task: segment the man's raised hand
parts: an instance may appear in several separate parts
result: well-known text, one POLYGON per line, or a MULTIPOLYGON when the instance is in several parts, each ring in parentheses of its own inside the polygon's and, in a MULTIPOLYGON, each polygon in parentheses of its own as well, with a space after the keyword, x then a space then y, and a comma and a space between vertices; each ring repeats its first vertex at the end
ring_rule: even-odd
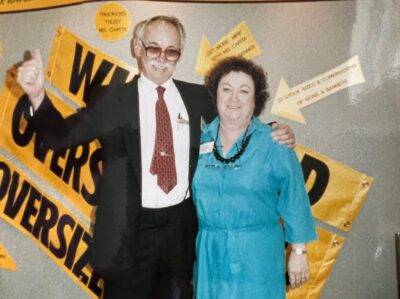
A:
POLYGON ((42 102, 45 96, 44 83, 44 75, 43 64, 40 51, 39 49, 36 49, 31 52, 31 59, 27 60, 18 68, 17 81, 28 96, 31 103, 34 111, 36 111, 42 102))

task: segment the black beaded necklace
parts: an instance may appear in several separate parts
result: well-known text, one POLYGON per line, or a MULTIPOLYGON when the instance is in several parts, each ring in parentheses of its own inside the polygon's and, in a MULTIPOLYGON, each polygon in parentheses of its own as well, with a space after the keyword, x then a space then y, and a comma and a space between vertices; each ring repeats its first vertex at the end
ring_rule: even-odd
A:
POLYGON ((221 162, 228 164, 235 162, 244 152, 245 151, 252 136, 252 134, 251 134, 247 136, 247 132, 250 126, 250 124, 249 124, 245 131, 241 146, 239 150, 238 150, 236 154, 229 158, 225 158, 220 155, 216 146, 219 134, 219 129, 220 127, 218 125, 217 133, 213 147, 213 153, 216 159, 221 162))

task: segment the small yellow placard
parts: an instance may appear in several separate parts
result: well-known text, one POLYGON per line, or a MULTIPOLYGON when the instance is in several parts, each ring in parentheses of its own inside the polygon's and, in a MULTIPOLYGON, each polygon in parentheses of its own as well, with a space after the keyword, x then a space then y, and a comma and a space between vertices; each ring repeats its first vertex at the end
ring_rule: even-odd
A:
POLYGON ((125 7, 120 4, 115 2, 111 2, 104 5, 99 8, 96 14, 95 18, 95 22, 96 28, 101 37, 109 41, 117 41, 123 38, 130 31, 131 25, 131 18, 129 12, 125 7))
POLYGON ((305 82, 290 88, 283 77, 279 84, 271 111, 272 114, 305 124, 306 122, 300 110, 305 107, 325 98, 343 89, 357 84, 364 83, 365 79, 361 68, 358 54, 347 61, 336 67, 320 75, 305 82))
POLYGON ((10 255, 8 253, 4 246, 0 243, 0 269, 4 269, 16 271, 18 270, 17 267, 14 262, 10 255))
POLYGON ((224 58, 232 56, 242 56, 248 59, 254 58, 262 53, 255 39, 245 22, 242 21, 230 32, 213 46, 204 35, 202 39, 195 69, 196 73, 200 75, 205 75, 207 72, 215 63, 224 58))

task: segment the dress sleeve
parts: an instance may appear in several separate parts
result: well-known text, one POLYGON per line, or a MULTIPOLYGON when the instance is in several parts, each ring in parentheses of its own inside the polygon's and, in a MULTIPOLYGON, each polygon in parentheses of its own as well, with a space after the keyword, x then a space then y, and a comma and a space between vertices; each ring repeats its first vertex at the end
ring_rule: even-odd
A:
POLYGON ((275 157, 273 157, 274 165, 274 170, 279 177, 280 183, 280 192, 277 207, 280 215, 284 222, 285 232, 285 240, 290 243, 306 243, 317 239, 314 220, 311 211, 309 198, 305 186, 304 178, 301 166, 293 149, 290 149, 285 146, 275 144, 276 150, 274 151, 275 157))

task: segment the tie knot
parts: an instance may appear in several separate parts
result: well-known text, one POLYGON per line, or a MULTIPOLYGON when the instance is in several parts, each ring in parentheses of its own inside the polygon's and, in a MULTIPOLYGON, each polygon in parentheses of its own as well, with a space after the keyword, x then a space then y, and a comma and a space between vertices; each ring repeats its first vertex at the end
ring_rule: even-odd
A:
POLYGON ((156 88, 158 95, 159 98, 163 98, 163 95, 165 91, 165 88, 161 86, 159 86, 156 88))

